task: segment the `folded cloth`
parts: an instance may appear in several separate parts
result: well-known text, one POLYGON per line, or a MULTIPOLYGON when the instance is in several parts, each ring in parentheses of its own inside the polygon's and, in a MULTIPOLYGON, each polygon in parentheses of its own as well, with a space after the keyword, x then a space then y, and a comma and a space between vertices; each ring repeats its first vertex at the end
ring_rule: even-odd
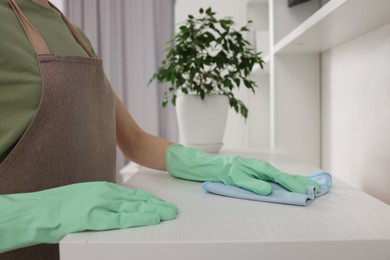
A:
POLYGON ((204 182, 201 187, 206 191, 214 194, 226 196, 235 198, 251 200, 274 203, 293 205, 302 206, 306 206, 312 202, 316 198, 326 194, 330 191, 332 184, 332 177, 330 173, 326 172, 320 172, 315 174, 308 176, 307 177, 315 181, 320 185, 321 189, 320 193, 316 193, 315 187, 311 186, 306 187, 307 189, 307 194, 303 194, 291 192, 279 185, 275 183, 270 182, 272 189, 272 194, 265 196, 259 195, 249 191, 236 187, 237 186, 226 185, 220 182, 204 182))

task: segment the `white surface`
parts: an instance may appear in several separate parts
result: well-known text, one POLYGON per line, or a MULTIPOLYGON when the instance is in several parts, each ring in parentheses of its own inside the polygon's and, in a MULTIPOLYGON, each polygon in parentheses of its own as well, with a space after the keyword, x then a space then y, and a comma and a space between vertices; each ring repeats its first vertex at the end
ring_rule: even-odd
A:
POLYGON ((256 37, 255 35, 257 31, 269 31, 269 20, 268 3, 255 2, 249 1, 246 5, 246 18, 247 20, 251 20, 252 22, 249 26, 250 32, 246 33, 247 37, 247 39, 255 48, 256 44, 256 37))
POLYGON ((141 166, 133 162, 129 162, 129 163, 125 165, 126 166, 121 169, 120 168, 119 174, 121 175, 122 179, 122 183, 126 182, 129 179, 137 172, 141 169, 141 166))
POLYGON ((248 122, 246 123, 250 125, 247 133, 247 137, 250 141, 248 146, 252 148, 259 147, 270 147, 269 116, 270 115, 269 108, 269 75, 259 74, 252 74, 251 79, 259 81, 259 87, 256 92, 256 95, 251 95, 249 99, 252 106, 251 111, 248 116, 248 122))
POLYGON ((244 136, 244 141, 240 144, 236 144, 236 146, 247 147, 270 147, 269 117, 270 119, 269 100, 269 53, 269 9, 268 0, 249 0, 245 5, 246 13, 245 20, 250 20, 253 22, 249 27, 251 31, 247 34, 249 42, 253 43, 255 49, 255 31, 268 31, 268 53, 263 53, 262 57, 265 63, 263 69, 257 64, 253 67, 250 79, 255 81, 257 83, 258 87, 255 95, 249 92, 247 96, 249 112, 248 118, 245 124, 246 126, 244 136))
POLYGON ((282 39, 297 27, 319 9, 320 5, 319 0, 311 0, 307 2, 300 4, 290 8, 287 4, 288 0, 284 1, 276 0, 270 0, 273 10, 270 16, 272 20, 273 24, 272 30, 274 38, 274 43, 276 43, 282 39))
POLYGON ((60 11, 61 9, 61 12, 64 12, 64 4, 63 0, 50 0, 50 2, 56 6, 60 11))
POLYGON ((274 51, 276 53, 281 52, 285 53, 289 52, 322 52, 353 39, 390 22, 390 1, 386 0, 331 0, 315 13, 285 37, 276 43, 274 51))
POLYGON ((270 147, 282 147, 304 160, 318 166, 320 165, 320 113, 319 109, 320 99, 319 93, 320 85, 320 54, 298 56, 290 55, 280 55, 275 52, 276 47, 275 43, 293 31, 298 27, 319 8, 320 4, 318 0, 311 1, 289 8, 286 1, 269 0, 270 22, 270 54, 269 58, 270 106, 270 147))
POLYGON ((320 87, 320 58, 318 54, 290 54, 286 55, 277 55, 273 58, 276 69, 274 73, 275 81, 275 143, 277 147, 282 147, 292 154, 313 165, 320 165, 320 152, 321 148, 320 143, 321 137, 320 126, 321 122, 320 87))
POLYGON ((199 149, 208 153, 214 153, 214 154, 219 152, 223 145, 223 143, 216 143, 218 144, 201 145, 189 145, 187 146, 193 147, 199 149))
POLYGON ((265 56, 268 56, 269 54, 269 32, 268 30, 266 31, 256 31, 255 34, 255 38, 256 52, 263 52, 261 53, 265 56))
POLYGON ((322 99, 323 123, 323 167, 330 170, 338 177, 364 190, 368 193, 390 204, 390 192, 389 188, 390 180, 390 102, 390 24, 387 25, 372 32, 324 53, 322 57, 322 83, 323 95, 322 99))
MULTIPOLYGON (((61 260, 91 259, 98 260, 131 259, 146 260, 159 259, 182 260, 213 260, 218 259, 229 260, 244 259, 248 260, 269 259, 277 260, 314 258, 318 260, 340 259, 368 260, 381 260, 390 259, 390 207, 366 194, 335 179, 333 190, 326 196, 319 198, 307 207, 290 206, 235 199, 209 194, 202 191, 200 183, 175 179, 162 172, 143 169, 126 183, 130 188, 147 190, 177 205, 181 211, 177 219, 154 226, 102 232, 88 232, 69 235, 60 242, 61 260)), ((240 153, 241 155, 269 160, 282 169, 290 172, 308 174, 319 170, 310 166, 301 164, 281 150, 252 150, 257 153, 240 153)))

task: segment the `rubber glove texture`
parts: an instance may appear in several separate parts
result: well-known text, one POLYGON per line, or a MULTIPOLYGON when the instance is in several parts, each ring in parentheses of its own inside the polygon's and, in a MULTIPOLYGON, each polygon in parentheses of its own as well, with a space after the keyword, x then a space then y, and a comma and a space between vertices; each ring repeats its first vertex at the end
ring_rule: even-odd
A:
POLYGON ((162 221, 175 219, 178 210, 176 206, 163 200, 152 194, 141 190, 133 190, 108 182, 89 182, 69 185, 37 192, 5 195, 0 195, 0 253, 19 248, 42 243, 58 243, 66 234, 89 230, 106 230, 151 225, 156 224, 162 221))
POLYGON ((272 191, 272 187, 268 182, 278 183, 290 191, 303 194, 307 194, 306 186, 315 186, 318 194, 320 191, 320 186, 314 181, 304 176, 290 174, 280 171, 271 164, 265 161, 254 159, 245 158, 238 156, 228 156, 209 154, 197 149, 180 145, 172 145, 168 147, 166 155, 168 173, 172 176, 179 178, 198 181, 213 181, 222 182, 225 184, 239 187, 260 195, 269 195, 272 191))

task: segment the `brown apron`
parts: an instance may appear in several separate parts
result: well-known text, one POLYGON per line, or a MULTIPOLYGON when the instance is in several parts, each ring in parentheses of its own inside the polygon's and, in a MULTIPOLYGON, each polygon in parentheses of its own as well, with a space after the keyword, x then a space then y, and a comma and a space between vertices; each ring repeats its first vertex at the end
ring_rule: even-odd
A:
MULTIPOLYGON (((116 141, 115 128, 115 108, 112 90, 106 83, 101 60, 94 58, 90 50, 77 30, 62 16, 78 43, 83 47, 90 57, 59 56, 51 54, 46 44, 41 36, 23 14, 14 0, 8 0, 36 52, 42 81, 42 90, 41 99, 38 111, 27 129, 11 152, 0 165, 0 194, 20 193, 36 191, 79 182, 96 181, 108 181, 115 182, 116 141)), ((37 245, 0 254, 0 260, 10 259, 15 260, 23 259, 34 260, 59 259, 58 245, 37 245)))

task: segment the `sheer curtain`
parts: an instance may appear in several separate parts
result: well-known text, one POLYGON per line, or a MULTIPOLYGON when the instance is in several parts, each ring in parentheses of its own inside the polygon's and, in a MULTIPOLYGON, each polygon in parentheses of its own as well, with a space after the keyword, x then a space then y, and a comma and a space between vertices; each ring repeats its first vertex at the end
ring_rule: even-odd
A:
MULTIPOLYGON (((147 83, 160 64, 164 56, 163 44, 172 38, 174 27, 174 0, 64 0, 64 8, 65 14, 73 23, 81 28, 89 38, 97 54, 102 58, 106 74, 113 88, 141 128, 150 133, 177 142, 177 125, 175 112, 171 106, 162 110, 161 103, 164 88, 153 83, 148 88, 147 83)), ((118 153, 117 166, 118 170, 125 165, 126 161, 120 153, 118 153)))

